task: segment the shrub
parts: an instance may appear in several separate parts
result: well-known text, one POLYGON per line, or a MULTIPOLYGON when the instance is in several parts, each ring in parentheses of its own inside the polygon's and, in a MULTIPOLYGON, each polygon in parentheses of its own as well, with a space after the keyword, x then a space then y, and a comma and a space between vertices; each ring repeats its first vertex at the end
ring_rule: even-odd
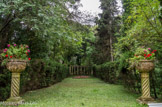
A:
POLYGON ((7 99, 9 97, 10 93, 10 88, 11 84, 10 86, 11 80, 11 74, 8 70, 3 68, 4 67, 0 67, 0 101, 3 100, 7 99))

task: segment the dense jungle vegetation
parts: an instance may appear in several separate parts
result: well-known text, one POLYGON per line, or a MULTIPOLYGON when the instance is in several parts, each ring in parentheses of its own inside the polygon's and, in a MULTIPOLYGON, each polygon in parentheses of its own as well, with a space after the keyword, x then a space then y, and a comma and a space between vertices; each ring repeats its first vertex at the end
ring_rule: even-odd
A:
MULTIPOLYGON (((0 0, 0 53, 2 53, 4 48, 6 48, 8 44, 16 43, 17 44, 28 44, 31 51, 31 60, 30 64, 24 72, 23 70, 21 81, 21 93, 28 91, 50 86, 60 81, 69 76, 68 69, 68 65, 84 65, 93 67, 94 72, 94 76, 100 78, 108 83, 123 84, 129 91, 136 93, 141 93, 140 86, 140 74, 134 69, 128 69, 130 65, 128 59, 133 57, 136 49, 141 46, 148 47, 152 49, 157 50, 155 63, 156 67, 151 73, 150 77, 151 87, 151 93, 154 98, 162 98, 162 0, 122 0, 122 12, 119 8, 117 0, 100 0, 102 12, 98 17, 82 12, 78 9, 80 5, 80 0, 7 0, 0 0)), ((9 96, 10 92, 11 74, 6 68, 5 66, 0 66, 0 101, 6 100, 9 96)), ((2 60, 0 57, 0 64, 2 60)))

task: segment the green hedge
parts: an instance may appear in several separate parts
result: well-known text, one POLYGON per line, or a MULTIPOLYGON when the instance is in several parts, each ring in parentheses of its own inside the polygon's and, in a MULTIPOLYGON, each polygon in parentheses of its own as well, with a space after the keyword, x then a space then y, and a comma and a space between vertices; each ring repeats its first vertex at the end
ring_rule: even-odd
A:
POLYGON ((118 75, 117 68, 117 62, 109 62, 99 65, 95 65, 94 68, 94 76, 100 78, 106 82, 112 83, 116 83, 118 79, 117 80, 118 75))
MULTIPOLYGON (((137 74, 135 69, 131 71, 127 70, 128 66, 119 66, 124 63, 122 62, 124 61, 119 62, 115 61, 113 62, 109 62, 99 65, 95 65, 94 68, 94 76, 100 78, 106 82, 113 83, 122 83, 126 89, 127 88, 130 91, 136 93, 141 93, 141 80, 140 75, 138 72, 137 74)), ((151 95, 155 98, 162 98, 162 66, 157 64, 156 65, 155 70, 150 73, 150 77, 151 95)), ((129 65, 128 63, 127 65, 129 65)))
POLYGON ((10 86, 11 80, 11 73, 7 70, 2 67, 0 67, 0 101, 9 97, 10 92, 10 88, 11 84, 10 86))
MULTIPOLYGON (((29 65, 26 69, 26 70, 21 73, 21 85, 20 90, 21 94, 27 91, 38 89, 45 87, 47 87, 56 83, 59 82, 65 78, 69 75, 68 72, 68 66, 61 64, 52 60, 48 60, 34 59, 36 60, 32 60, 29 65)), ((6 100, 9 96, 10 92, 11 74, 6 68, 2 68, 1 66, 0 77, 0 100, 6 100)))

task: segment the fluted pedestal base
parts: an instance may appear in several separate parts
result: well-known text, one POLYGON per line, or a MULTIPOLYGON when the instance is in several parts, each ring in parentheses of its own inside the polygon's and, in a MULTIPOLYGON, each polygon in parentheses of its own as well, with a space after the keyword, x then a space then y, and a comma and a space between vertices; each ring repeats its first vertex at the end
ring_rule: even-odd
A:
POLYGON ((11 98, 7 99, 8 100, 4 102, 3 105, 4 106, 17 106, 24 103, 26 101, 20 97, 9 97, 11 98))
POLYGON ((146 104, 154 102, 154 100, 150 95, 150 87, 149 76, 149 72, 141 72, 141 83, 142 87, 141 85, 142 91, 142 96, 137 99, 136 101, 141 104, 146 104))
POLYGON ((20 85, 19 87, 20 83, 20 73, 14 73, 13 71, 12 75, 11 88, 11 95, 9 99, 8 98, 5 104, 6 105, 18 105, 24 103, 24 101, 19 95, 19 91, 20 85))
POLYGON ((154 99, 150 97, 151 98, 143 98, 139 97, 139 98, 135 100, 140 104, 147 104, 148 106, 148 103, 154 103, 156 101, 154 99))
POLYGON ((8 99, 7 100, 5 103, 5 105, 19 105, 24 103, 26 101, 20 97, 11 97, 8 99))

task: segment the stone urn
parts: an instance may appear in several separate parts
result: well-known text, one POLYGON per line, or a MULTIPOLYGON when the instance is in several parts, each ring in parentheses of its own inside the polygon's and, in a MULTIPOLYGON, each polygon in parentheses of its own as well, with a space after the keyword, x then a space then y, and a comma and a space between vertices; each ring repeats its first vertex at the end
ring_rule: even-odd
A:
POLYGON ((27 64, 27 60, 15 59, 12 59, 8 60, 8 61, 6 65, 7 69, 12 72, 11 88, 11 93, 10 97, 7 101, 7 103, 11 104, 10 105, 23 103, 25 101, 19 96, 20 82, 20 73, 24 70, 25 70, 27 64))
POLYGON ((150 87, 149 76, 149 72, 153 70, 154 68, 154 62, 151 60, 140 60, 136 66, 136 69, 140 72, 141 76, 141 84, 142 92, 142 96, 137 99, 137 100, 139 103, 148 104, 150 102, 154 101, 154 100, 150 95, 150 87))

